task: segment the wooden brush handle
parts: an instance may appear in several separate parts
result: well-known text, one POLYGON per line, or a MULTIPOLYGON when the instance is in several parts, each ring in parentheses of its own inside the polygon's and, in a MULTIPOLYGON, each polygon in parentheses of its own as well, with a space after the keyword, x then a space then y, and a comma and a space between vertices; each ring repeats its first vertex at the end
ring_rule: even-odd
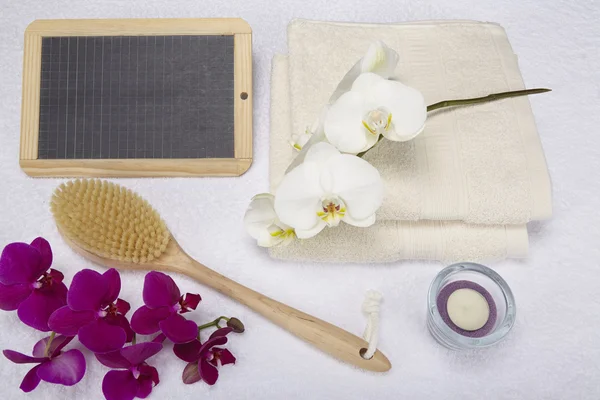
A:
POLYGON ((274 300, 248 288, 214 271, 194 260, 181 250, 183 257, 177 257, 179 262, 171 262, 168 269, 187 275, 201 283, 211 287, 247 306, 283 328, 327 353, 339 359, 367 370, 382 372, 389 370, 391 365, 388 359, 378 350, 371 359, 367 360, 361 356, 361 350, 366 352, 367 342, 360 338, 338 327, 274 300))

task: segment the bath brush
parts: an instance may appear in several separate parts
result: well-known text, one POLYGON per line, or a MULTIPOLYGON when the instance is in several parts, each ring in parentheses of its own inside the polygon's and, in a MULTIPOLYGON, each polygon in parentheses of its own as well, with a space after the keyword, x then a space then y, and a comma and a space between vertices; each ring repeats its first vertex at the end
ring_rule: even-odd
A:
POLYGON ((248 288, 210 269, 192 258, 184 252, 167 228, 160 216, 146 201, 133 192, 117 184, 100 180, 77 180, 63 184, 55 191, 51 203, 51 209, 60 233, 72 249, 84 257, 100 265, 122 269, 139 269, 164 271, 184 274, 242 303, 278 325, 336 358, 367 370, 382 372, 391 369, 391 363, 379 350, 368 360, 361 357, 368 345, 366 341, 338 327, 281 303, 248 288))

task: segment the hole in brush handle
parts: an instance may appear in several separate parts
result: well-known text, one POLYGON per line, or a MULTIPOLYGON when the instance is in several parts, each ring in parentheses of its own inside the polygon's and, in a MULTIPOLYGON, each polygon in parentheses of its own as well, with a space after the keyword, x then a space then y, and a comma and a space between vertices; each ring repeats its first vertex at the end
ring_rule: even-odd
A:
POLYGON ((373 358, 373 356, 369 358, 366 358, 365 355, 368 349, 366 348, 362 348, 359 350, 359 354, 363 359, 368 360, 374 359, 373 358))

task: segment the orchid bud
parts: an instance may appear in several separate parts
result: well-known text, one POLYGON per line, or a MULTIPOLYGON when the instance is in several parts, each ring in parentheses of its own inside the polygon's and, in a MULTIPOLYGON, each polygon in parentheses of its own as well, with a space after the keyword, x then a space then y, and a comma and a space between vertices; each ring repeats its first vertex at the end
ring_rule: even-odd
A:
POLYGON ((245 328, 242 322, 238 319, 234 317, 231 317, 227 322, 227 326, 233 329, 233 332, 237 333, 241 333, 245 331, 245 328))

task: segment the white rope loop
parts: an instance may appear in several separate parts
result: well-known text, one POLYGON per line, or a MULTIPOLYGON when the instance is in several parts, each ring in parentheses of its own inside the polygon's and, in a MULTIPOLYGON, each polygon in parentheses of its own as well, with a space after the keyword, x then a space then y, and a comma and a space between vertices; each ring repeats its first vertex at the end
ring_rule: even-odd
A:
POLYGON ((363 336, 364 340, 368 342, 368 347, 366 352, 361 356, 365 359, 371 359, 377 350, 377 346, 379 333, 379 323, 380 305, 382 298, 382 294, 374 290, 370 290, 366 292, 365 299, 362 305, 362 310, 367 318, 367 324, 363 336))

